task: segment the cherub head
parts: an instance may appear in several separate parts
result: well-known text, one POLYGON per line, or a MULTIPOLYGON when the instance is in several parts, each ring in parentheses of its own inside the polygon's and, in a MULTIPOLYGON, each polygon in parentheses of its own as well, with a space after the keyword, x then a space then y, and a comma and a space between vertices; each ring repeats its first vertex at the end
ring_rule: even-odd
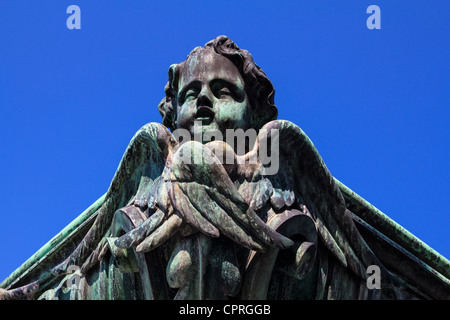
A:
POLYGON ((186 60, 169 68, 169 80, 165 88, 166 97, 162 100, 158 107, 163 119, 163 124, 172 130, 179 129, 185 129, 194 134, 196 129, 194 123, 201 123, 201 131, 218 130, 225 136, 225 129, 241 129, 246 130, 250 128, 258 130, 266 123, 277 118, 277 109, 274 103, 274 87, 263 71, 255 64, 251 55, 248 51, 239 49, 233 41, 225 36, 220 36, 210 41, 203 47, 198 47, 191 51, 186 60))

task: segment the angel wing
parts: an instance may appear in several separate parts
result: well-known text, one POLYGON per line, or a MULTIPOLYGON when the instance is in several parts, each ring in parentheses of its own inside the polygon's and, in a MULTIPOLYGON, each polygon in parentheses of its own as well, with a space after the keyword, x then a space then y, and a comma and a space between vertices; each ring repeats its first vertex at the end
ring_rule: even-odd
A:
MULTIPOLYGON (((309 208, 304 216, 311 216, 322 242, 342 265, 349 268, 360 278, 365 279, 367 266, 380 263, 358 232, 338 187, 312 143, 299 127, 287 121, 272 121, 265 125, 260 132, 277 132, 280 143, 279 170, 274 174, 266 174, 264 160, 250 166, 245 161, 257 155, 262 145, 271 145, 267 141, 272 135, 260 135, 253 150, 244 156, 244 165, 224 163, 216 157, 216 151, 221 148, 226 152, 231 152, 223 141, 205 145, 195 142, 187 142, 179 147, 166 127, 158 124, 145 125, 135 136, 125 154, 108 191, 106 199, 92 227, 70 257, 52 271, 56 274, 64 274, 68 265, 83 265, 85 270, 99 260, 108 240, 108 231, 115 212, 127 205, 150 207, 151 211, 140 225, 115 241, 117 248, 129 248, 137 245, 136 252, 145 252, 153 250, 178 232, 183 235, 199 232, 213 238, 222 234, 245 247, 260 252, 269 248, 286 249, 294 245, 293 241, 275 230, 281 223, 267 223, 269 216, 263 217, 264 213, 286 218, 299 217, 299 209, 309 208)), ((234 160, 240 158, 233 153, 234 160)), ((305 253, 311 247, 304 247, 305 253)), ((310 225, 308 218, 304 224, 310 225)))
POLYGON ((161 124, 150 123, 139 130, 132 139, 121 161, 105 197, 105 201, 100 208, 92 226, 67 259, 51 270, 54 275, 68 274, 67 268, 72 265, 81 266, 81 272, 85 273, 94 265, 98 263, 107 250, 111 248, 110 238, 114 221, 115 213, 125 210, 131 211, 135 205, 147 214, 137 227, 115 242, 117 248, 127 248, 137 245, 136 253, 146 252, 154 249, 176 233, 186 234, 199 231, 211 237, 217 237, 221 233, 246 247, 257 250, 264 250, 265 246, 275 246, 286 248, 292 245, 292 241, 276 232, 265 224, 253 211, 239 193, 222 165, 210 149, 197 142, 189 142, 180 146, 167 128, 161 124), (208 159, 211 163, 200 165, 188 165, 181 158, 187 153, 194 158, 208 159))
MULTIPOLYGON (((198 142, 192 141, 182 144, 171 158, 170 165, 164 174, 164 183, 161 188, 171 202, 163 205, 167 208, 172 208, 167 212, 169 217, 162 221, 159 215, 154 215, 139 228, 130 232, 116 241, 117 247, 126 248, 139 244, 136 251, 143 252, 152 250, 177 231, 182 225, 181 221, 210 237, 216 238, 222 234, 245 247, 259 251, 263 251, 267 247, 276 246, 284 249, 293 245, 292 241, 271 229, 255 212, 238 191, 224 165, 213 153, 214 148, 205 146, 198 142)), ((229 146, 222 142, 224 147, 229 146)))
MULTIPOLYGON (((289 121, 275 120, 267 124, 260 130, 269 133, 263 136, 259 135, 254 152, 263 144, 270 147, 271 143, 267 140, 274 139, 274 131, 279 139, 279 156, 278 160, 279 170, 275 175, 264 175, 261 171, 253 173, 259 182, 247 184, 245 193, 251 198, 256 196, 255 203, 260 196, 261 184, 269 182, 273 190, 267 202, 275 212, 281 212, 292 209, 301 209, 303 205, 309 210, 321 241, 329 251, 344 267, 348 267, 359 279, 367 279, 367 267, 371 265, 381 266, 382 278, 387 286, 393 288, 391 274, 383 266, 358 231, 352 217, 352 213, 346 208, 345 201, 334 179, 311 141, 299 127, 289 121)), ((398 297, 399 293, 394 287, 394 296, 398 297)))
POLYGON ((118 210, 130 204, 146 207, 148 202, 147 196, 152 193, 149 191, 156 188, 165 166, 165 161, 176 143, 170 131, 163 125, 156 123, 149 123, 142 127, 134 136, 124 154, 107 192, 103 205, 99 208, 97 216, 92 226, 67 259, 51 270, 54 275, 66 274, 68 266, 72 265, 83 266, 83 272, 97 262, 99 255, 101 255, 107 241, 107 233, 110 229, 114 214, 118 210))

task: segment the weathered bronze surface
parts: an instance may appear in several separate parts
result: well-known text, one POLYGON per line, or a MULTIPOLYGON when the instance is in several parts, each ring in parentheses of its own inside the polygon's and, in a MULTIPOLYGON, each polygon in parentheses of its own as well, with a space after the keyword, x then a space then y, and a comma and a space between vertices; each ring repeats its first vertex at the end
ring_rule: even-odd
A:
POLYGON ((127 148, 106 194, 26 263, 1 284, 0 299, 333 299, 450 299, 449 262, 361 200, 332 176, 313 144, 301 129, 289 121, 277 120, 273 85, 264 73, 254 62, 249 52, 241 49, 227 37, 220 36, 201 47, 195 48, 184 62, 170 67, 165 97, 158 106, 163 118, 162 124, 150 122, 137 132, 127 148), (256 141, 247 141, 241 151, 219 138, 212 142, 211 137, 225 137, 229 129, 247 131, 253 128, 257 134, 256 141), (261 156, 262 147, 272 154, 277 151, 277 171, 267 174, 267 164, 261 156), (370 266, 379 267, 381 284, 379 288, 368 287, 370 266), (192 137, 201 136, 200 140, 179 141, 173 134, 176 129, 183 129, 192 137))

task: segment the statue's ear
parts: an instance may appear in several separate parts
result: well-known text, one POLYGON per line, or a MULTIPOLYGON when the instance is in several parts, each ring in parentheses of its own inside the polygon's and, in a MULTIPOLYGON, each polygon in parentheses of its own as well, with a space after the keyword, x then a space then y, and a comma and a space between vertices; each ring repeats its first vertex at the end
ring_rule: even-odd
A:
POLYGON ((171 101, 168 101, 168 97, 164 97, 160 102, 158 106, 158 109, 162 117, 162 124, 166 127, 172 130, 174 130, 174 122, 173 120, 174 116, 174 112, 172 108, 171 101))
POLYGON ((163 118, 162 122, 164 126, 172 130, 176 130, 177 106, 177 100, 179 69, 179 64, 173 64, 169 67, 168 74, 168 81, 165 87, 165 93, 166 97, 162 100, 158 106, 158 109, 163 118))
POLYGON ((173 64, 169 67, 168 74, 169 80, 168 84, 171 89, 176 90, 178 89, 178 83, 177 68, 178 64, 173 64))

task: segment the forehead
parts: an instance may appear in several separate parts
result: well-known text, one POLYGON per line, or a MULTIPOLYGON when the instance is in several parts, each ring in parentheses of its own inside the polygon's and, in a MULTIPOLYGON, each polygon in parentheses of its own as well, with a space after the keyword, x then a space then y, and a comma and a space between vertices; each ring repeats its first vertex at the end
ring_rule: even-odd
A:
POLYGON ((202 48, 191 55, 185 62, 184 66, 181 71, 180 76, 179 88, 181 89, 186 85, 194 81, 207 82, 216 79, 221 79, 235 84, 240 86, 244 86, 244 82, 237 67, 227 58, 208 49, 204 49, 202 48))

